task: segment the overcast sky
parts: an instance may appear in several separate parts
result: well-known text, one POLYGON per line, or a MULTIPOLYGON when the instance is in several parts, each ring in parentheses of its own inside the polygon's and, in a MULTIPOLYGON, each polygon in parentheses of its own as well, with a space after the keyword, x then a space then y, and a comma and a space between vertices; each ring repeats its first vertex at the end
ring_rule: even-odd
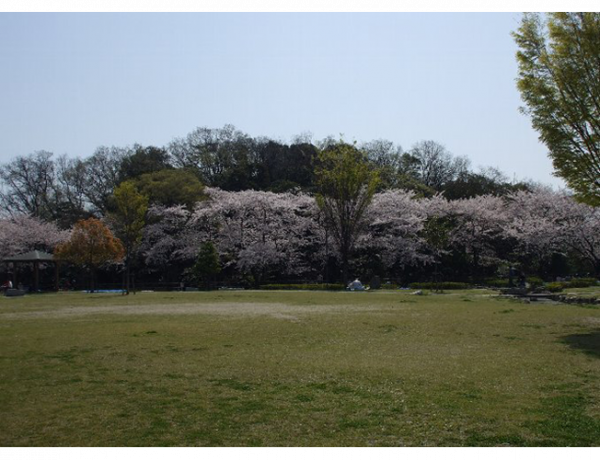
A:
POLYGON ((546 184, 559 185, 563 182, 552 176, 552 166, 527 117, 519 112, 520 100, 516 85, 516 47, 509 33, 519 27, 519 13, 413 13, 175 14, 5 14, 0 15, 0 163, 41 149, 72 156, 89 157, 99 145, 127 146, 136 143, 162 146, 200 126, 217 128, 229 123, 252 136, 266 136, 286 141, 309 130, 317 140, 329 135, 360 141, 388 138, 407 150, 419 140, 434 140, 444 145, 452 154, 468 156, 474 166, 496 166, 511 178, 530 178, 546 184))

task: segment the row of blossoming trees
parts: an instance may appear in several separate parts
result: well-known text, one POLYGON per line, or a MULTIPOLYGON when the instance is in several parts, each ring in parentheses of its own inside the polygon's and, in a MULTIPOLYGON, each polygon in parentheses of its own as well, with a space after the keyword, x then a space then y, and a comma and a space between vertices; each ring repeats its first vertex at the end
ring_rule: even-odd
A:
MULTIPOLYGON (((350 260, 350 275, 368 278, 375 275, 402 283, 417 280, 429 280, 439 271, 446 279, 475 281, 485 276, 494 276, 500 268, 514 265, 530 275, 548 276, 565 273, 553 272, 550 267, 557 257, 576 263, 578 268, 600 276, 600 209, 579 203, 566 194, 543 189, 530 192, 518 192, 502 197, 486 196, 450 201, 439 195, 431 198, 418 198, 411 191, 391 190, 375 194, 356 228, 350 260)), ((324 221, 324 216, 314 197, 304 194, 262 192, 256 191, 227 192, 216 188, 206 188, 207 199, 197 203, 194 208, 153 206, 149 210, 141 239, 135 249, 138 276, 150 280, 179 280, 191 272, 203 243, 212 242, 218 254, 222 283, 304 281, 340 281, 340 250, 334 234, 324 221)), ((53 250, 59 244, 69 240, 71 233, 35 218, 23 216, 0 220, 0 258, 36 249, 53 250)))
MULTIPOLYGON (((404 281, 418 277, 429 278, 438 265, 456 272, 445 277, 477 279, 482 273, 492 275, 501 266, 516 265, 529 274, 548 275, 548 267, 558 253, 580 260, 581 266, 600 276, 600 210, 577 202, 567 195, 546 190, 515 193, 506 197, 484 196, 450 202, 441 196, 417 199, 412 191, 393 190, 375 194, 364 216, 364 224, 356 235, 350 267, 353 275, 369 276, 376 275, 404 281), (464 268, 460 274, 455 271, 458 263, 464 268)), ((163 271, 172 266, 186 267, 193 263, 202 242, 211 241, 216 246, 224 270, 231 275, 250 275, 257 284, 272 279, 339 279, 340 246, 323 221, 323 214, 312 196, 251 191, 227 192, 217 189, 206 189, 208 198, 191 211, 183 207, 154 207, 149 210, 151 224, 146 227, 140 250, 149 269, 163 271)))

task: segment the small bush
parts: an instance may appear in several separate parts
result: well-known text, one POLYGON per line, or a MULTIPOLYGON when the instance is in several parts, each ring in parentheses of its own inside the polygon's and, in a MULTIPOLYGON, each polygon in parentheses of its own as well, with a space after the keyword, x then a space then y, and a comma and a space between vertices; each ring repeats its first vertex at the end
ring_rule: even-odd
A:
POLYGON ((507 279, 487 279, 485 280, 484 281, 484 285, 492 287, 501 288, 508 288, 509 286, 509 280, 507 279))
POLYGON ((529 277, 525 279, 527 280, 525 281, 529 284, 530 288, 534 288, 533 289, 540 287, 544 285, 544 281, 541 278, 537 277, 529 277))
POLYGON ((394 284, 382 284, 380 287, 381 290, 394 290, 398 289, 398 285, 394 284))
POLYGON ((560 292, 564 289, 564 283, 560 282, 553 282, 545 284, 545 288, 546 290, 553 293, 560 292))
POLYGON ((594 278, 575 278, 577 279, 573 279, 567 283, 567 287, 572 288, 582 288, 595 286, 598 284, 596 279, 594 278))

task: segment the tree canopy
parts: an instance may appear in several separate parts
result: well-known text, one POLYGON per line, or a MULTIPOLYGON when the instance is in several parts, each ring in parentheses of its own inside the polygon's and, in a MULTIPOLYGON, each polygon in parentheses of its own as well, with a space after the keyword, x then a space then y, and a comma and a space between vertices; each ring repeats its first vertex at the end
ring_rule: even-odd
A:
MULTIPOLYGON (((348 275, 407 281, 429 279, 432 266, 438 267, 440 278, 493 274, 496 267, 508 260, 530 265, 530 270, 547 274, 544 257, 531 264, 532 247, 547 248, 537 251, 563 251, 584 273, 597 264, 589 252, 580 249, 597 223, 597 215, 580 227, 587 233, 570 246, 554 237, 551 244, 542 246, 545 234, 523 225, 515 237, 498 234, 498 229, 512 228, 501 219, 535 201, 527 198, 519 209, 507 205, 518 190, 534 190, 535 184, 509 182, 497 169, 471 171, 468 160, 450 153, 443 145, 431 140, 419 142, 405 152, 399 144, 383 139, 353 145, 330 137, 315 142, 310 135, 297 136, 289 143, 264 137, 253 138, 228 125, 221 129, 200 128, 164 147, 100 147, 88 158, 78 159, 43 151, 13 159, 0 170, 0 227, 8 234, 4 239, 0 233, 0 252, 7 254, 37 246, 52 250, 53 245, 68 238, 69 231, 80 240, 81 224, 72 224, 90 216, 103 220, 115 232, 124 253, 126 264, 101 272, 100 282, 116 286, 135 268, 136 285, 176 285, 193 273, 199 250, 206 241, 212 241, 222 270, 218 277, 223 284, 257 286, 269 281, 323 280, 327 282, 348 281, 348 275), (436 248, 431 235, 436 218, 451 223, 444 248, 436 248), (20 225, 31 227, 31 231, 15 237, 20 225), (492 205, 493 215, 479 213, 492 205), (497 208, 500 197, 504 206, 497 208)), ((112 262, 96 263, 89 256, 85 241, 79 241, 78 258, 61 245, 56 254, 93 271, 112 262)), ((557 236, 558 223, 549 221, 545 232, 557 236)), ((526 223, 529 217, 524 215, 517 219, 526 223)))
POLYGON ((55 252, 57 259, 67 261, 80 266, 88 268, 91 272, 92 276, 92 291, 94 288, 94 275, 97 268, 105 264, 120 262, 123 258, 125 254, 123 245, 119 239, 114 236, 108 227, 99 220, 94 218, 91 218, 77 222, 74 227, 69 240, 57 246, 55 252))
POLYGON ((543 17, 538 14, 524 14, 520 28, 513 34, 519 49, 517 56, 519 68, 518 87, 525 105, 522 110, 531 117, 533 127, 539 132, 540 138, 548 148, 557 176, 562 177, 581 199, 600 206, 600 13, 550 13, 543 17))
POLYGON ((353 145, 341 142, 326 149, 320 154, 318 167, 315 172, 318 192, 316 197, 318 206, 324 214, 325 224, 330 230, 338 245, 342 260, 342 276, 344 283, 348 281, 348 261, 358 236, 365 226, 365 214, 379 183, 379 178, 377 172, 371 171, 367 163, 366 155, 353 145))

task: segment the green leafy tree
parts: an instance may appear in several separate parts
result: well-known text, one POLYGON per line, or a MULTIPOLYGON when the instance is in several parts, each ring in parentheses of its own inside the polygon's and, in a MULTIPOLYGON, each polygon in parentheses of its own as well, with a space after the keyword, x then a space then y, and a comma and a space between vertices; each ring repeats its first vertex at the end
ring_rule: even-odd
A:
POLYGON ((140 145, 135 145, 132 153, 124 157, 121 161, 119 175, 120 183, 140 176, 146 174, 172 168, 169 154, 165 149, 153 146, 143 147, 140 145))
POLYGON ((425 223, 422 231, 422 235, 427 244, 432 261, 434 265, 433 280, 435 291, 442 292, 441 282, 439 268, 443 256, 448 253, 448 249, 450 242, 450 233, 454 225, 450 218, 438 216, 431 216, 425 223))
POLYGON ((204 187, 196 175, 191 171, 183 169, 166 169, 159 171, 142 175, 133 181, 142 194, 146 195, 152 204, 159 204, 168 207, 174 206, 182 204, 192 209, 195 203, 204 199, 204 187))
POLYGON ((379 183, 379 175, 370 168, 365 154, 354 146, 343 142, 339 142, 328 147, 319 154, 317 167, 315 171, 317 188, 318 192, 316 197, 317 203, 324 216, 324 221, 336 241, 341 258, 343 283, 347 283, 350 257, 357 238, 365 228, 365 214, 379 183))
POLYGON ((132 257, 135 253, 138 247, 142 237, 142 233, 145 223, 145 218, 148 207, 148 197, 138 192, 136 188, 132 182, 127 181, 120 184, 115 190, 113 195, 115 211, 110 214, 110 218, 117 233, 123 242, 125 249, 125 265, 126 271, 125 292, 128 294, 130 290, 130 277, 132 261, 132 257))
POLYGON ((519 48, 517 55, 519 67, 518 87, 526 107, 521 110, 531 117, 533 127, 539 132, 540 138, 548 148, 557 176, 562 177, 583 201, 600 206, 600 13, 551 13, 544 16, 537 14, 524 14, 520 28, 513 35, 519 48))
POLYGON ((210 289, 214 284, 215 277, 220 273, 221 269, 219 258, 219 255, 214 245, 211 241, 203 243, 200 248, 195 265, 193 267, 192 272, 196 280, 203 285, 206 289, 210 289))

